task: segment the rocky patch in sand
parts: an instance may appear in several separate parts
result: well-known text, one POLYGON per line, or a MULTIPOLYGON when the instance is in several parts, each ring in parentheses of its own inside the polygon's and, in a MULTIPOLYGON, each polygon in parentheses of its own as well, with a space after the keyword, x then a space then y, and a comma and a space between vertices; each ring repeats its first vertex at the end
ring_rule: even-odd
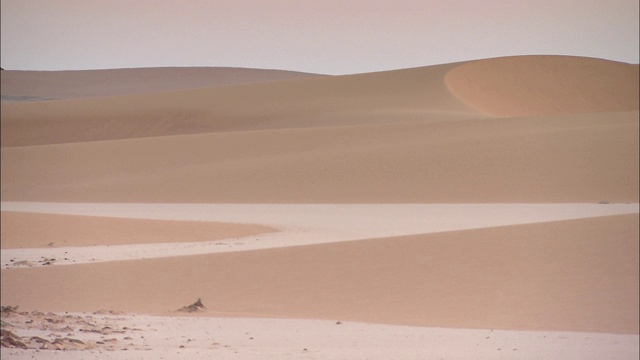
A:
POLYGON ((56 314, 51 312, 45 313, 37 311, 19 311, 18 306, 1 306, 1 325, 2 329, 1 340, 1 347, 12 348, 49 350, 78 350, 101 349, 107 350, 134 349, 142 350, 148 348, 142 343, 136 343, 131 335, 143 330, 125 327, 121 328, 117 325, 117 312, 101 310, 89 315, 56 314))

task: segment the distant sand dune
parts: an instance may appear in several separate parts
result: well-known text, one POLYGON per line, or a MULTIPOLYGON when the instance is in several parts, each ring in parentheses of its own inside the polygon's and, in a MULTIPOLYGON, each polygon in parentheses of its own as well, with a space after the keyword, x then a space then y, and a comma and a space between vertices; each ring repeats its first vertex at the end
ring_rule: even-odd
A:
MULTIPOLYGON (((223 77, 219 82, 237 85, 221 87, 213 79, 208 87, 202 79, 194 75, 198 70, 172 69, 108 70, 97 72, 73 72, 69 75, 76 82, 86 82, 99 89, 109 89, 111 95, 128 95, 116 97, 21 103, 17 102, 3 102, 2 147, 190 134, 209 132, 358 125, 415 121, 427 122, 475 118, 485 115, 522 116, 638 110, 638 66, 595 59, 557 56, 521 56, 374 73, 342 76, 315 76, 241 69, 204 69, 223 77), (131 85, 137 83, 122 77, 127 73, 134 79, 142 79, 138 95, 132 95, 131 85), (107 77, 113 75, 109 85, 90 82, 95 77, 107 77), (271 76, 289 81, 266 82, 257 80, 271 76), (164 74, 170 78, 153 79, 153 71, 164 74), (162 82, 157 87, 148 81, 162 82)), ((19 92, 21 96, 45 96, 34 90, 19 92)))
POLYGON ((264 130, 404 122, 417 120, 423 122, 473 118, 482 115, 459 100, 447 90, 443 80, 446 74, 455 64, 430 67, 346 76, 307 78, 288 81, 250 84, 235 86, 187 90, 106 98, 78 99, 59 101, 19 103, 2 103, 2 146, 17 146, 50 144, 216 132, 264 130))
POLYGON ((273 81, 279 81, 320 76, 315 74, 277 70, 215 67, 162 67, 160 68, 142 68, 120 69, 65 71, 20 71, 4 70, 1 74, 1 89, 2 99, 13 100, 53 100, 126 95, 172 91, 183 89, 224 86, 273 81))
POLYGON ((633 110, 639 110, 639 66, 597 59, 562 56, 518 56, 474 61, 466 63, 453 69, 446 75, 446 83, 450 90, 468 104, 488 113, 503 116, 525 116, 633 110))

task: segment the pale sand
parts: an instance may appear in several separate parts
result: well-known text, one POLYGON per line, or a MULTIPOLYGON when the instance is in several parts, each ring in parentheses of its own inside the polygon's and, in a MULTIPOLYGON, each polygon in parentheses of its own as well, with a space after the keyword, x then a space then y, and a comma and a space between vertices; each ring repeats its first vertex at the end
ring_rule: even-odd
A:
MULTIPOLYGON (((76 331, 43 331, 36 317, 31 330, 23 331, 25 338, 36 336, 50 340, 52 332, 64 337, 68 336, 96 346, 94 350, 78 351, 46 351, 3 349, 1 359, 80 359, 93 358, 122 360, 129 359, 359 359, 401 359, 405 360, 442 359, 547 359, 569 360, 633 359, 638 357, 638 337, 634 335, 541 331, 509 331, 489 329, 454 329, 385 325, 345 321, 283 319, 244 318, 162 317, 139 315, 98 315, 91 313, 63 313, 58 316, 80 317, 98 328, 105 326, 124 333, 101 334, 77 331, 87 325, 80 322, 68 321, 63 324, 45 326, 49 329, 61 328, 70 324, 76 331), (99 346, 94 343, 106 339, 116 339, 99 346)), ((28 327, 23 324, 17 328, 28 327)))

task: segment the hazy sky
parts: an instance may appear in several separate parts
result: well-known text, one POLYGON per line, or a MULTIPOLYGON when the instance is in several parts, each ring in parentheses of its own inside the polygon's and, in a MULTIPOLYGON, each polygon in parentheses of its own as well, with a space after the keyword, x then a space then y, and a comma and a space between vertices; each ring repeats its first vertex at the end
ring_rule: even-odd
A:
POLYGON ((168 66, 225 66, 282 69, 332 74, 355 73, 447 63, 471 59, 526 54, 558 54, 588 56, 633 63, 639 63, 639 6, 636 0, 308 0, 1 0, 1 66, 6 69, 39 70, 119 68, 168 66))

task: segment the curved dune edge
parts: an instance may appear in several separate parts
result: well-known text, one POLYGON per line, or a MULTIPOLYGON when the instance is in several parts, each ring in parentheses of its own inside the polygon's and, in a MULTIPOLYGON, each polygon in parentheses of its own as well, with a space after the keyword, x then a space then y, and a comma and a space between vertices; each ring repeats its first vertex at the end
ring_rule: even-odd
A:
POLYGON ((184 242, 199 242, 242 237, 268 233, 278 231, 273 228, 260 225, 226 223, 220 222, 178 221, 143 219, 133 219, 109 217, 51 214, 2 211, 0 215, 1 241, 1 249, 76 247, 105 245, 110 246, 137 244, 144 244, 184 242))
POLYGON ((491 115, 504 116, 526 116, 615 111, 639 110, 639 66, 635 65, 591 58, 563 56, 515 56, 472 61, 453 68, 445 77, 445 82, 450 91, 467 104, 491 115))

